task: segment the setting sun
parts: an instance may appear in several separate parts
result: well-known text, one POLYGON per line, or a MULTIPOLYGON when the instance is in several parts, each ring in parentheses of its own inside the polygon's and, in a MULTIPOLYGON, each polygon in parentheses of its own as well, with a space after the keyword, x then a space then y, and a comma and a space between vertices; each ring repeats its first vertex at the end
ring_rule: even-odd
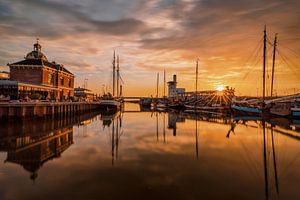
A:
POLYGON ((216 85, 216 90, 219 91, 223 91, 224 90, 224 86, 220 85, 218 85, 217 87, 216 85))

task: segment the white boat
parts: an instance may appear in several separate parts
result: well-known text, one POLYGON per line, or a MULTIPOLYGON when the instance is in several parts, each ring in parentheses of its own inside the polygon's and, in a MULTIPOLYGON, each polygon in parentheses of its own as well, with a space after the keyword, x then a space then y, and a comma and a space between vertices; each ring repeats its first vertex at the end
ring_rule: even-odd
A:
POLYGON ((101 99, 99 105, 101 110, 107 110, 105 111, 114 110, 119 110, 121 106, 121 102, 117 100, 112 99, 108 100, 110 99, 101 99))

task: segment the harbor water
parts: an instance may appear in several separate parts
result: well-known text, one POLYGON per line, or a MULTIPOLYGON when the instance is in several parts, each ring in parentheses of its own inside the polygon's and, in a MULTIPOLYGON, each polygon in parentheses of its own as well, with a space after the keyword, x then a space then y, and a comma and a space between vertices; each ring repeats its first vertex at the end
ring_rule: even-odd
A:
POLYGON ((93 113, 52 120, 45 120, 1 121, 0 132, 0 199, 6 200, 57 199, 205 199, 284 199, 295 200, 300 198, 299 184, 300 180, 300 121, 284 119, 274 119, 265 123, 256 118, 226 118, 215 115, 193 115, 168 111, 155 112, 145 109, 141 111, 138 105, 127 103, 123 112, 113 113, 93 113))

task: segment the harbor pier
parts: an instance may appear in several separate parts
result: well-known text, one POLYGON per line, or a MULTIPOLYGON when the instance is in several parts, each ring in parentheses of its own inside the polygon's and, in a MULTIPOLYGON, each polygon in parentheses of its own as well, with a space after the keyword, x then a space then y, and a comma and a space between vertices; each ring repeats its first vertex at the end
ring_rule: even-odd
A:
POLYGON ((69 116, 79 114, 99 109, 99 102, 33 102, 17 102, 15 103, 0 103, 0 118, 13 118, 36 117, 46 117, 69 116))

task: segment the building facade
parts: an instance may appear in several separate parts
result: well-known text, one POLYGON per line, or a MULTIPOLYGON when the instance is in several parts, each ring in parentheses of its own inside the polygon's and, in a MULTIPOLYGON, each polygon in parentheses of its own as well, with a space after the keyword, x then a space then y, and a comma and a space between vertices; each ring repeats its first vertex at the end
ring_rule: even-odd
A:
POLYGON ((184 95, 185 91, 185 88, 177 88, 177 77, 174 73, 173 78, 173 80, 168 82, 168 96, 169 98, 173 98, 177 97, 181 95, 184 95))
POLYGON ((0 81, 0 94, 9 95, 15 99, 20 99, 33 94, 33 93, 37 93, 43 97, 43 98, 64 100, 72 98, 74 95, 74 75, 69 71, 61 64, 57 64, 56 62, 49 62, 46 56, 42 53, 41 46, 38 42, 34 44, 34 49, 26 55, 25 59, 18 62, 12 63, 8 65, 10 69, 10 81, 0 81))
POLYGON ((76 100, 81 101, 93 101, 97 98, 96 97, 91 90, 85 88, 77 87, 79 88, 75 88, 74 91, 74 95, 76 98, 76 100))

